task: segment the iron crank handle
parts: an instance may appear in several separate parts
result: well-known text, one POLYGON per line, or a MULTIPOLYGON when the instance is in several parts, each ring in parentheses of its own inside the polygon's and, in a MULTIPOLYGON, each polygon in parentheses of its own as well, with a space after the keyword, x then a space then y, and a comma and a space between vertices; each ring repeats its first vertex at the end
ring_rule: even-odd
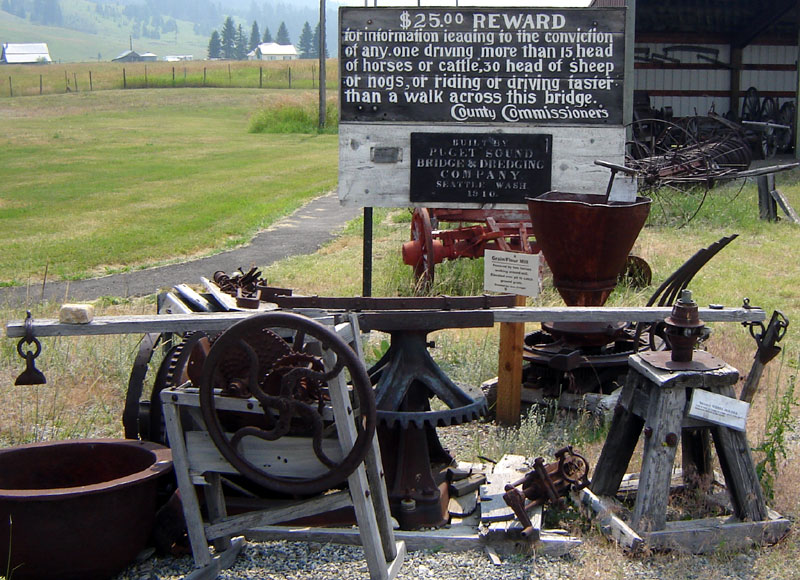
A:
POLYGON ((632 168, 625 166, 602 160, 595 160, 593 164, 604 167, 612 170, 612 175, 617 172, 621 172, 631 176, 635 176, 637 171, 632 168))

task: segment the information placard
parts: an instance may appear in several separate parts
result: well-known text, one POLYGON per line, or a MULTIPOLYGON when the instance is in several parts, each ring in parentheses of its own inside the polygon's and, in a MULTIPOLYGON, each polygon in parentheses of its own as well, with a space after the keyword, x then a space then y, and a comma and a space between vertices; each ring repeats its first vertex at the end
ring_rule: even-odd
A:
POLYGON ((488 291, 508 293, 531 297, 535 297, 539 295, 541 285, 540 278, 540 271, 539 254, 531 254, 490 250, 486 250, 484 256, 484 289, 488 291))
POLYGON ((445 202, 511 203, 524 205, 526 197, 534 197, 551 189, 552 136, 543 134, 523 134, 411 133, 411 157, 410 198, 412 202, 438 203, 445 202))
POLYGON ((340 8, 341 121, 497 123, 622 125, 625 9, 439 8, 374 9, 340 8))
POLYGON ((689 409, 687 413, 689 417, 700 419, 740 431, 745 431, 747 418, 750 407, 749 403, 700 389, 693 389, 689 409))

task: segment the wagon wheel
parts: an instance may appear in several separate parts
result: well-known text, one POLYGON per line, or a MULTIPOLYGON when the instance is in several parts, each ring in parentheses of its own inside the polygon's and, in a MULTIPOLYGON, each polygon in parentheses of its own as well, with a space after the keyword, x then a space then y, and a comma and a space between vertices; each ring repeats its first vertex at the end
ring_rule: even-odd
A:
POLYGON ((411 235, 411 240, 420 242, 420 258, 414 266, 414 274, 417 291, 423 293, 429 291, 433 284, 434 280, 434 272, 435 262, 430 211, 426 208, 415 208, 412 216, 411 235))
POLYGON ((199 387, 200 408, 211 439, 225 459, 250 480, 271 490, 294 495, 315 494, 341 484, 360 464, 373 444, 377 416, 373 391, 365 369, 353 349, 328 327, 303 316, 285 312, 271 312, 241 320, 217 338, 205 359, 199 387), (245 444, 261 442, 265 447, 285 436, 306 440, 305 448, 294 452, 305 451, 303 458, 316 467, 307 477, 281 475, 269 464, 256 465, 245 454, 245 444), (356 432, 355 444, 339 458, 325 444, 328 434, 340 429, 325 412, 328 386, 348 380, 352 383, 351 401, 347 402, 356 432), (293 352, 274 361, 266 373, 252 340, 261 331, 285 337, 293 352), (245 413, 246 417, 235 416, 217 407, 217 399, 224 399, 214 389, 226 388, 231 391, 247 390, 258 402, 261 413, 245 413), (238 377, 225 377, 222 371, 231 360, 238 365, 246 361, 238 377))
POLYGON ((778 130, 776 139, 778 150, 782 152, 787 152, 791 150, 794 144, 795 122, 795 104, 791 101, 787 101, 780 107, 777 118, 777 123, 791 127, 787 130, 778 130))
POLYGON ((747 89, 747 90, 743 99, 741 119, 745 121, 758 121, 760 118, 761 107, 760 103, 760 99, 758 91, 754 86, 747 89))
POLYGON ((702 207, 712 183, 713 164, 700 147, 698 141, 686 128, 668 121, 653 119, 634 121, 630 126, 631 141, 627 143, 626 165, 635 171, 641 194, 652 198, 661 209, 662 219, 666 222, 678 222, 684 225, 690 221, 702 207))
POLYGON ((765 122, 776 121, 778 116, 778 110, 777 101, 771 97, 765 97, 762 102, 760 110, 760 120, 765 122))

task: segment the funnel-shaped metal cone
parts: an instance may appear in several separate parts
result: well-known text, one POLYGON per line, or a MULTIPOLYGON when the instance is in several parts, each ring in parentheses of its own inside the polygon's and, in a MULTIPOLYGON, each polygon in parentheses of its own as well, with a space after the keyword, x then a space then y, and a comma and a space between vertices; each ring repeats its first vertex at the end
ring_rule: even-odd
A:
POLYGON ((535 198, 528 198, 527 202, 531 216, 533 233, 553 274, 554 285, 568 306, 602 306, 616 285, 617 279, 624 268, 627 256, 644 224, 650 209, 651 199, 639 197, 634 202, 608 202, 603 195, 580 194, 552 191, 535 198))

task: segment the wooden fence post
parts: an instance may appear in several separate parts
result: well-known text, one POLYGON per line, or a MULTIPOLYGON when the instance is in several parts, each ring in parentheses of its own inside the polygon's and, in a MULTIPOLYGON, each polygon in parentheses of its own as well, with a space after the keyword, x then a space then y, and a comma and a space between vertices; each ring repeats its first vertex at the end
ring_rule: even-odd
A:
POLYGON ((126 69, 124 67, 123 70, 123 89, 126 89, 127 87, 126 73, 126 69))
POLYGON ((172 82, 173 88, 175 85, 175 68, 173 65, 172 70, 172 82))
POLYGON ((291 89, 292 87, 292 73, 291 66, 289 66, 288 69, 288 88, 291 89))
POLYGON ((10 97, 13 97, 13 89, 12 80, 12 76, 9 76, 9 87, 10 97))
POLYGON ((148 81, 148 75, 147 66, 146 64, 144 68, 145 78, 145 88, 149 88, 148 81))
POLYGON ((89 73, 90 91, 90 92, 93 91, 93 81, 92 72, 90 69, 89 73))
POLYGON ((259 70, 259 88, 263 88, 263 65, 260 65, 259 70))
POLYGON ((77 73, 74 72, 73 75, 75 90, 77 92, 79 91, 77 77, 77 73))
POLYGON ((203 86, 206 86, 207 68, 205 67, 204 67, 203 72, 203 86))
POLYGON ((777 204, 771 194, 771 190, 775 188, 774 181, 774 174, 757 176, 759 208, 760 219, 770 221, 777 221, 777 204))
MULTIPOLYGON (((506 425, 517 425, 520 420, 522 374, 524 329, 524 323, 500 323, 499 360, 496 405, 496 423, 506 425)), ((526 302, 525 296, 517 296, 515 306, 524 306, 526 302)))

